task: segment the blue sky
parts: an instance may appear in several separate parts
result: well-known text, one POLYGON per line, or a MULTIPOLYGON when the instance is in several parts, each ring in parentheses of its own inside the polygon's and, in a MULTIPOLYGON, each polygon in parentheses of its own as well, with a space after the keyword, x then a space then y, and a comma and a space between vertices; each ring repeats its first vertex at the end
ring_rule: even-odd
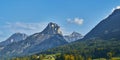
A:
POLYGON ((60 25, 64 35, 72 33, 74 31, 78 32, 84 35, 87 33, 96 25, 107 16, 111 13, 112 13, 112 9, 120 5, 120 1, 118 0, 0 0, 0 41, 2 41, 9 37, 11 35, 16 32, 20 32, 25 33, 30 35, 31 34, 36 33, 34 32, 39 32, 43 30, 49 22, 54 22, 60 25))

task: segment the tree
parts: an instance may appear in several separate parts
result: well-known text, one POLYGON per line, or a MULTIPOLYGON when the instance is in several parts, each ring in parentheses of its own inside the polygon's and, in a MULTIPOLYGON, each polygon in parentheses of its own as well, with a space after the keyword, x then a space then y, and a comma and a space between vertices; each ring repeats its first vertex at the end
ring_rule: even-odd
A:
POLYGON ((70 60, 75 60, 74 56, 72 55, 70 55, 70 60))
POLYGON ((109 59, 111 59, 113 54, 112 52, 108 52, 107 55, 109 59))
POLYGON ((65 60, 70 60, 70 56, 69 55, 65 55, 65 60))
POLYGON ((80 55, 79 54, 78 60, 84 60, 84 57, 83 57, 80 55))
POLYGON ((44 58, 43 55, 40 54, 39 56, 39 60, 42 60, 44 58))

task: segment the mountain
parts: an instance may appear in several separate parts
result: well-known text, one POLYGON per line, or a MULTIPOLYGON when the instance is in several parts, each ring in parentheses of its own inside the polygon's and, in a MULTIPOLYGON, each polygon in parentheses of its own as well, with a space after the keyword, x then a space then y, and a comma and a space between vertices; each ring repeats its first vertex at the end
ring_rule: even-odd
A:
POLYGON ((112 14, 107 17, 107 18, 103 20, 98 24, 97 23, 97 27, 96 25, 84 38, 85 39, 92 39, 96 38, 105 39, 120 39, 120 9, 115 9, 117 10, 114 10, 112 14))
POLYGON ((27 35, 23 33, 16 33, 12 35, 11 35, 8 39, 2 42, 0 42, 0 46, 5 46, 12 43, 22 41, 20 40, 25 40, 27 37, 27 35))
POLYGON ((62 35, 62 33, 60 29, 60 26, 59 26, 55 23, 50 22, 46 28, 40 33, 43 34, 50 34, 48 35, 58 34, 62 35))
POLYGON ((9 56, 18 56, 29 55, 43 51, 47 49, 56 47, 62 45, 67 44, 67 42, 64 38, 61 31, 60 30, 60 26, 59 26, 55 23, 50 22, 47 26, 43 31, 39 33, 35 33, 35 34, 29 36, 24 40, 10 44, 5 47, 5 48, 0 51, 1 54, 0 55, 9 56))
MULTIPOLYGON (((41 55, 41 53, 44 54, 54 53, 54 54, 59 53, 63 54, 61 55, 68 54, 72 55, 77 54, 83 56, 84 58, 91 57, 95 59, 98 58, 109 58, 109 56, 107 55, 112 54, 112 56, 110 57, 120 56, 120 9, 116 9, 113 13, 103 20, 98 24, 86 35, 84 37, 82 40, 76 41, 72 43, 71 43, 61 46, 51 49, 48 50, 40 53, 41 55)), ((87 60, 89 59, 85 59, 83 60, 87 60)))
POLYGON ((64 37, 66 40, 67 41, 70 43, 71 42, 75 41, 79 39, 82 39, 84 37, 82 35, 76 32, 73 32, 72 34, 64 36, 64 37))

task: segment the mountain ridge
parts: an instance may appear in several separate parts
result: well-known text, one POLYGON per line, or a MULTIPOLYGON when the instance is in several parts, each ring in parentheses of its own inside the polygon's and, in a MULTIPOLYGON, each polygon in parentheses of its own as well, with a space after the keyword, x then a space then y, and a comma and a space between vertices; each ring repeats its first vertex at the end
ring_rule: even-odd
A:
POLYGON ((0 55, 9 56, 18 56, 29 55, 40 52, 49 48, 51 48, 66 44, 68 43, 64 38, 60 30, 60 26, 59 26, 55 23, 50 22, 47 26, 42 32, 36 33, 27 37, 26 39, 19 42, 18 42, 11 44, 10 44, 2 49, 0 52, 1 54, 0 55))
POLYGON ((20 32, 12 34, 9 38, 4 41, 0 42, 0 46, 5 46, 14 42, 18 42, 22 40, 25 40, 26 39, 28 35, 24 33, 18 33, 20 32))
POLYGON ((105 39, 111 39, 111 37, 114 38, 120 39, 119 37, 120 33, 120 29, 119 25, 120 27, 119 21, 120 23, 120 9, 115 9, 117 10, 113 10, 115 11, 107 17, 107 18, 103 20, 98 24, 89 32, 85 35, 84 39, 98 38, 105 39))

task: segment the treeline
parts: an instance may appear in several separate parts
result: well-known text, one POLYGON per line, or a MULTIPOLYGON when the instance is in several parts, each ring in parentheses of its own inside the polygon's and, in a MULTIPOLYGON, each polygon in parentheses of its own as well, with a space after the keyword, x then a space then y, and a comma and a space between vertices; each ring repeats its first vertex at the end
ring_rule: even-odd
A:
MULTIPOLYGON (((38 55, 34 55, 25 57, 21 57, 17 58, 19 57, 10 59, 13 60, 92 60, 94 59, 90 56, 88 56, 86 57, 81 55, 75 54, 61 54, 57 55, 59 54, 55 55, 51 55, 46 58, 47 55, 43 55, 42 54, 38 55)), ((110 53, 108 53, 108 58, 103 58, 106 59, 110 60, 114 60, 116 59, 112 58, 112 54, 110 53)), ((99 59, 101 58, 96 58, 99 59)))
MULTIPOLYGON (((70 54, 62 54, 53 56, 55 58, 49 57, 50 58, 46 58, 47 55, 34 55, 26 57, 22 57, 10 59, 13 60, 47 60, 45 59, 52 60, 84 60, 85 58, 83 56, 75 54, 76 55, 70 54)), ((87 60, 91 60, 93 58, 89 57, 88 56, 87 60)))
POLYGON ((111 57, 120 57, 120 40, 113 39, 109 40, 95 39, 90 39, 92 40, 88 40, 77 42, 76 42, 62 46, 56 48, 50 49, 46 51, 39 53, 42 54, 53 54, 57 53, 70 54, 76 54, 84 56, 86 58, 87 57, 91 57, 95 59, 96 58, 110 58, 107 56, 111 55, 111 57))
POLYGON ((113 57, 120 57, 120 40, 113 39, 109 40, 95 39, 91 39, 93 40, 88 40, 84 41, 76 42, 62 46, 50 49, 46 51, 39 53, 38 54, 26 57, 13 58, 12 60, 43 60, 45 59, 47 55, 53 55, 54 53, 54 56, 50 58, 54 58, 53 57, 55 58, 51 60, 89 60, 93 59, 102 58, 114 60, 113 57), (61 54, 58 54, 59 53, 61 54))

